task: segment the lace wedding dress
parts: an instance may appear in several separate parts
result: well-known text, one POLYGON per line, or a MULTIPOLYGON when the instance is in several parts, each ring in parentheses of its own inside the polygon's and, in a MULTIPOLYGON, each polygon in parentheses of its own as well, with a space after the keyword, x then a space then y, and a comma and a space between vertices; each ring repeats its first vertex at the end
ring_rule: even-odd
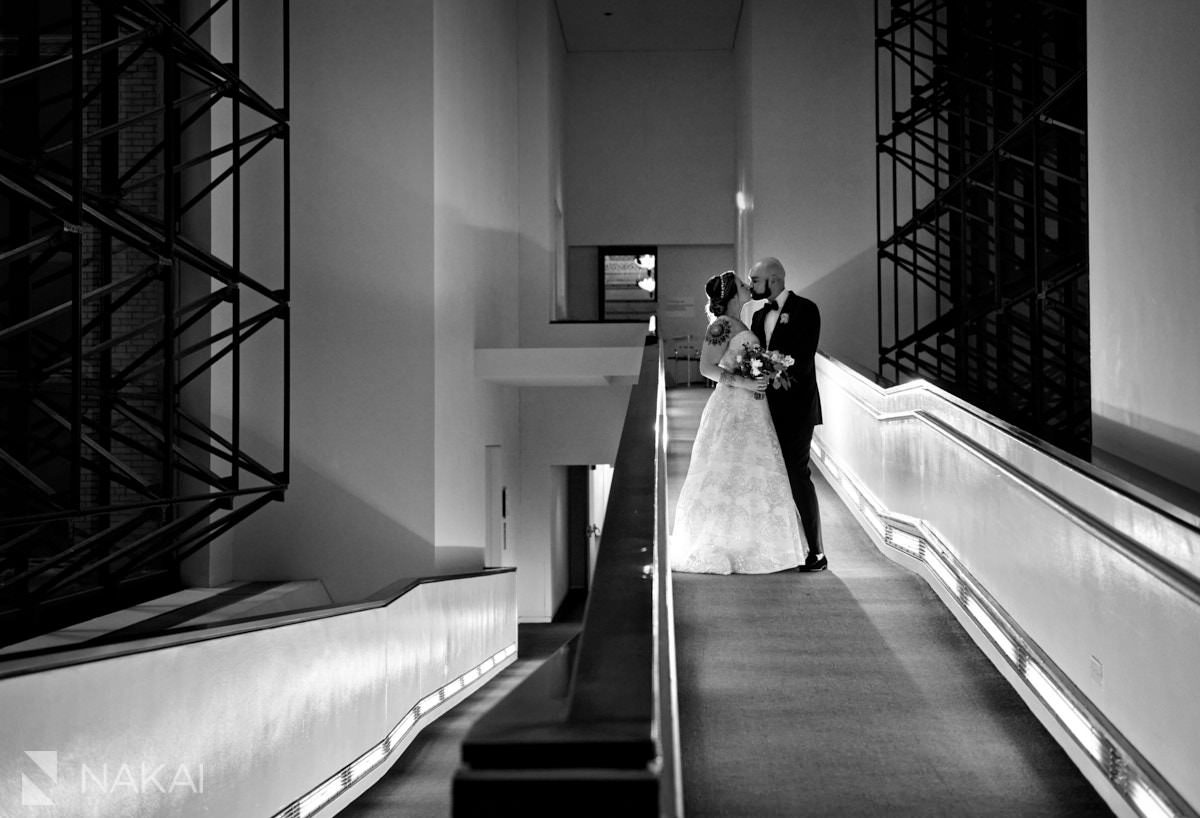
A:
MULTIPOLYGON (((671 569, 678 571, 700 573, 770 573, 794 567, 804 562, 807 549, 767 402, 748 390, 718 383, 704 407, 693 447, 690 464, 677 502, 674 527, 669 540, 671 569)), ((723 368, 745 342, 755 340, 752 332, 746 330, 734 334, 722 359, 723 368)))

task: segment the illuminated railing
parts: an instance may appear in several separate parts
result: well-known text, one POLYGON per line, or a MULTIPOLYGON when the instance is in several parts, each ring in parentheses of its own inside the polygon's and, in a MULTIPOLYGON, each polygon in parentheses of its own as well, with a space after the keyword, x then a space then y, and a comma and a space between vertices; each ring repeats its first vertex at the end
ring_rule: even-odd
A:
POLYGON ((666 516, 665 405, 660 345, 651 337, 645 348, 638 383, 633 388, 618 451, 607 510, 604 537, 598 553, 581 634, 542 665, 475 724, 462 745, 462 765, 454 781, 453 812, 456 817, 514 815, 547 810, 552 803, 561 814, 674 816, 680 809, 670 577, 665 565, 666 516))
POLYGON ((21 806, 54 806, 61 815, 275 816, 282 818, 333 815, 379 779, 425 726, 516 660, 516 575, 514 569, 490 569, 475 573, 410 581, 368 602, 272 616, 92 647, 0 661, 0 814, 21 814, 21 806))
POLYGON ((374 781, 377 776, 370 776, 388 762, 392 762, 408 746, 424 724, 458 702, 501 669, 516 659, 517 647, 515 641, 429 694, 413 705, 394 728, 384 738, 343 768, 277 813, 276 818, 306 818, 316 814, 352 789, 362 792, 356 785, 369 778, 374 781))
POLYGON ((1195 517, 1048 446, 920 381, 885 390, 838 362, 819 356, 817 364, 825 421, 813 441, 814 460, 883 553, 921 573, 1117 813, 1150 816, 1195 816, 1200 794, 1200 709, 1195 706, 1195 682, 1200 676, 1200 528, 1195 517))

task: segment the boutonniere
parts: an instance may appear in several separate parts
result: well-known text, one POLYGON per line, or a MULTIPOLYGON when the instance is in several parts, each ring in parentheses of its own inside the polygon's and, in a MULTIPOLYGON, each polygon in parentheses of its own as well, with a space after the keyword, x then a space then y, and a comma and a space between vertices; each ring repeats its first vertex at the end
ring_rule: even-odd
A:
POLYGON ((779 324, 787 324, 789 320, 789 314, 781 312, 778 321, 779 324))

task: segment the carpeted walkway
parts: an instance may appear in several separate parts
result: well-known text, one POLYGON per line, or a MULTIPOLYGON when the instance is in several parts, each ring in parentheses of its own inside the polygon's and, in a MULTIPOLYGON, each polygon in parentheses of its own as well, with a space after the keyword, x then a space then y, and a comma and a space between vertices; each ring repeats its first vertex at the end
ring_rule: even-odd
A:
MULTIPOLYGON (((674 574, 682 758, 686 816, 1105 816, 1108 808, 925 583, 878 552, 825 481, 817 477, 829 572, 722 576, 674 574)), ((710 391, 692 388, 668 391, 671 508, 686 470, 698 415, 710 391)))

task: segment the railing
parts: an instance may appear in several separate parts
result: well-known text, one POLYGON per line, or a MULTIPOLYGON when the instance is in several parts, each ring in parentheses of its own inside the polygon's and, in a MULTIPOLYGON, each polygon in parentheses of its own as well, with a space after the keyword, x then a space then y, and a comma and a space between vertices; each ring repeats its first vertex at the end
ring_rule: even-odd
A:
POLYGON ((533 805, 555 804, 563 815, 677 815, 680 810, 670 576, 666 569, 665 404, 660 344, 651 338, 645 347, 638 385, 633 388, 615 465, 605 527, 581 633, 476 723, 462 745, 462 766, 454 781, 453 812, 456 817, 527 813, 533 805))
POLYGON ((0 661, 0 814, 25 814, 22 807, 53 806, 55 815, 270 816, 285 818, 331 815, 378 780, 422 729, 516 660, 516 572, 509 568, 404 582, 366 602, 270 616, 105 645, 0 661))
POLYGON ((1195 681, 1200 675, 1200 525, 1195 513, 1154 497, 921 381, 884 389, 838 362, 818 355, 817 366, 825 419, 814 440, 814 460, 882 551, 923 575, 1117 814, 1194 816, 1200 800, 1200 712, 1195 706, 1195 681))

